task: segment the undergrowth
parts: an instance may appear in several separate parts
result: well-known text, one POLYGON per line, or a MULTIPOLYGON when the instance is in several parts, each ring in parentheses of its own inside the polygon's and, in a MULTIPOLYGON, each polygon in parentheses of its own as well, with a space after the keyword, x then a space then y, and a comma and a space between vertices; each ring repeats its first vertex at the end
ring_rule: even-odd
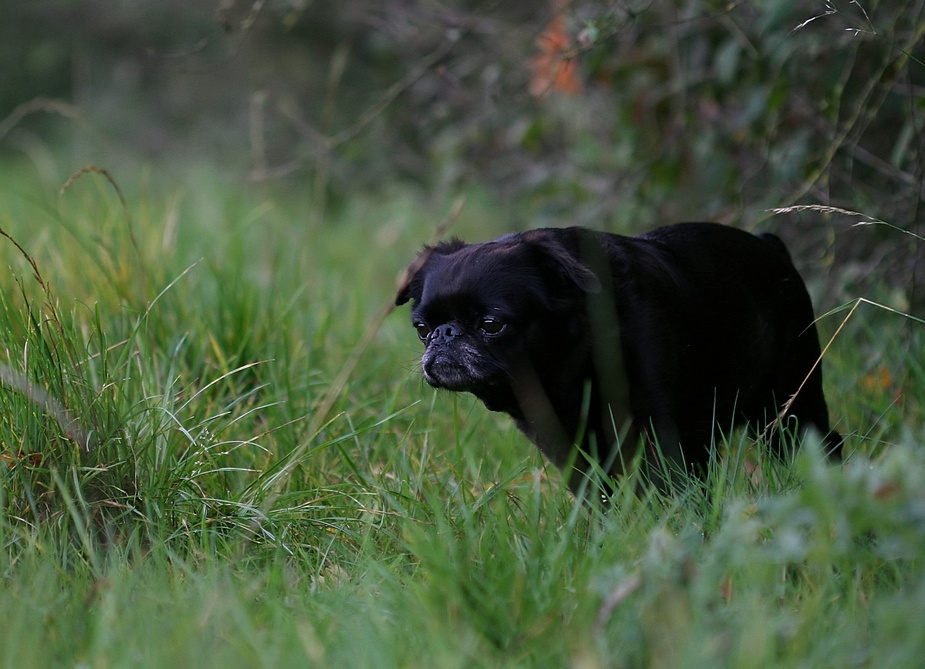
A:
MULTIPOLYGON (((827 464, 810 436, 792 464, 765 457, 760 445, 739 433, 722 440, 709 477, 663 495, 628 480, 606 510, 577 501, 510 424, 466 397, 435 393, 420 382, 415 338, 404 314, 388 314, 397 273, 441 217, 404 195, 385 203, 359 201, 322 230, 279 205, 280 193, 232 188, 202 172, 190 192, 120 194, 110 174, 90 169, 59 194, 32 182, 24 169, 6 175, 0 220, 7 269, 0 278, 0 508, 0 604, 8 619, 0 631, 0 664, 7 666, 224 666, 915 666, 925 651, 914 623, 925 614, 925 537, 922 323, 865 302, 854 311, 826 354, 826 384, 833 415, 852 452, 844 466, 827 464)), ((484 238, 504 228, 476 203, 462 208, 455 233, 484 238)), ((847 308, 822 320, 822 332, 835 333, 847 308)))

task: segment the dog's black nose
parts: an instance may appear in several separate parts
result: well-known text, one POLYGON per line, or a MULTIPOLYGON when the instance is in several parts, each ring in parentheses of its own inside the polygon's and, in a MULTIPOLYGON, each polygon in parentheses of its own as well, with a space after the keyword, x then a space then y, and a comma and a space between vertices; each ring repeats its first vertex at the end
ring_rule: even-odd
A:
POLYGON ((453 323, 446 323, 435 328, 431 335, 431 343, 437 343, 443 341, 449 341, 462 334, 461 329, 453 323))

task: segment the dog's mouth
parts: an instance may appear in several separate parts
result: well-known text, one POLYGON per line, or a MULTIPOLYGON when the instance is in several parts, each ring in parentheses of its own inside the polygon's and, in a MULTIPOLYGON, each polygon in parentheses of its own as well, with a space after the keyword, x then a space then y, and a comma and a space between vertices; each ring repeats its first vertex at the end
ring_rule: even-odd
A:
POLYGON ((434 387, 455 391, 471 392, 477 395, 496 387, 504 380, 504 373, 491 359, 487 359, 474 347, 463 344, 449 350, 445 347, 428 347, 420 361, 424 377, 428 384, 434 387))
POLYGON ((447 355, 438 353, 434 355, 425 355, 422 360, 422 368, 424 377, 428 384, 434 387, 455 391, 469 391, 485 382, 477 372, 468 365, 462 363, 458 360, 447 355))

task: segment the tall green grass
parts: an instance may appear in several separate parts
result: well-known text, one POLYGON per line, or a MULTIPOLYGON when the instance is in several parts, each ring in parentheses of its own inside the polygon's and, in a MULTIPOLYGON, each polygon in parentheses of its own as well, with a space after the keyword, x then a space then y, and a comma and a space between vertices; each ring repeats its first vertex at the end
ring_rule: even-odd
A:
MULTIPOLYGON (((925 655, 918 622, 925 614, 925 481, 922 325, 866 304, 855 312, 826 356, 826 380, 833 412, 856 452, 843 467, 825 464, 811 437, 792 465, 769 460, 742 434, 729 437, 709 478, 666 495, 625 485, 609 510, 582 505, 504 418, 487 412, 470 398, 432 392, 418 379, 416 342, 404 313, 377 320, 392 298, 397 273, 447 212, 407 192, 359 198, 322 225, 305 223, 309 206, 298 194, 238 187, 207 171, 189 173, 185 186, 155 186, 143 175, 87 172, 59 192, 67 177, 44 183, 19 164, 1 175, 0 223, 5 271, 0 276, 0 456, 1 666, 713 666, 918 666, 925 655)), ((505 225, 473 197, 453 231, 473 238, 498 234, 505 225)), ((838 316, 823 321, 823 331, 835 332, 838 316)))

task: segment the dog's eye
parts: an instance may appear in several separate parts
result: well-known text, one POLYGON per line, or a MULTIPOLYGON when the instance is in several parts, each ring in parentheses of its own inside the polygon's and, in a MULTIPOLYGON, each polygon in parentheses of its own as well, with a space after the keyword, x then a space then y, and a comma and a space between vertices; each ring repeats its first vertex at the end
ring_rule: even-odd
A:
POLYGON ((491 317, 485 317, 480 321, 479 326, 480 329, 487 334, 494 335, 501 333, 506 326, 503 322, 491 317))
POLYGON ((414 325, 418 336, 421 341, 425 341, 429 335, 431 331, 429 327, 425 323, 421 322, 416 322, 412 325, 414 325))

